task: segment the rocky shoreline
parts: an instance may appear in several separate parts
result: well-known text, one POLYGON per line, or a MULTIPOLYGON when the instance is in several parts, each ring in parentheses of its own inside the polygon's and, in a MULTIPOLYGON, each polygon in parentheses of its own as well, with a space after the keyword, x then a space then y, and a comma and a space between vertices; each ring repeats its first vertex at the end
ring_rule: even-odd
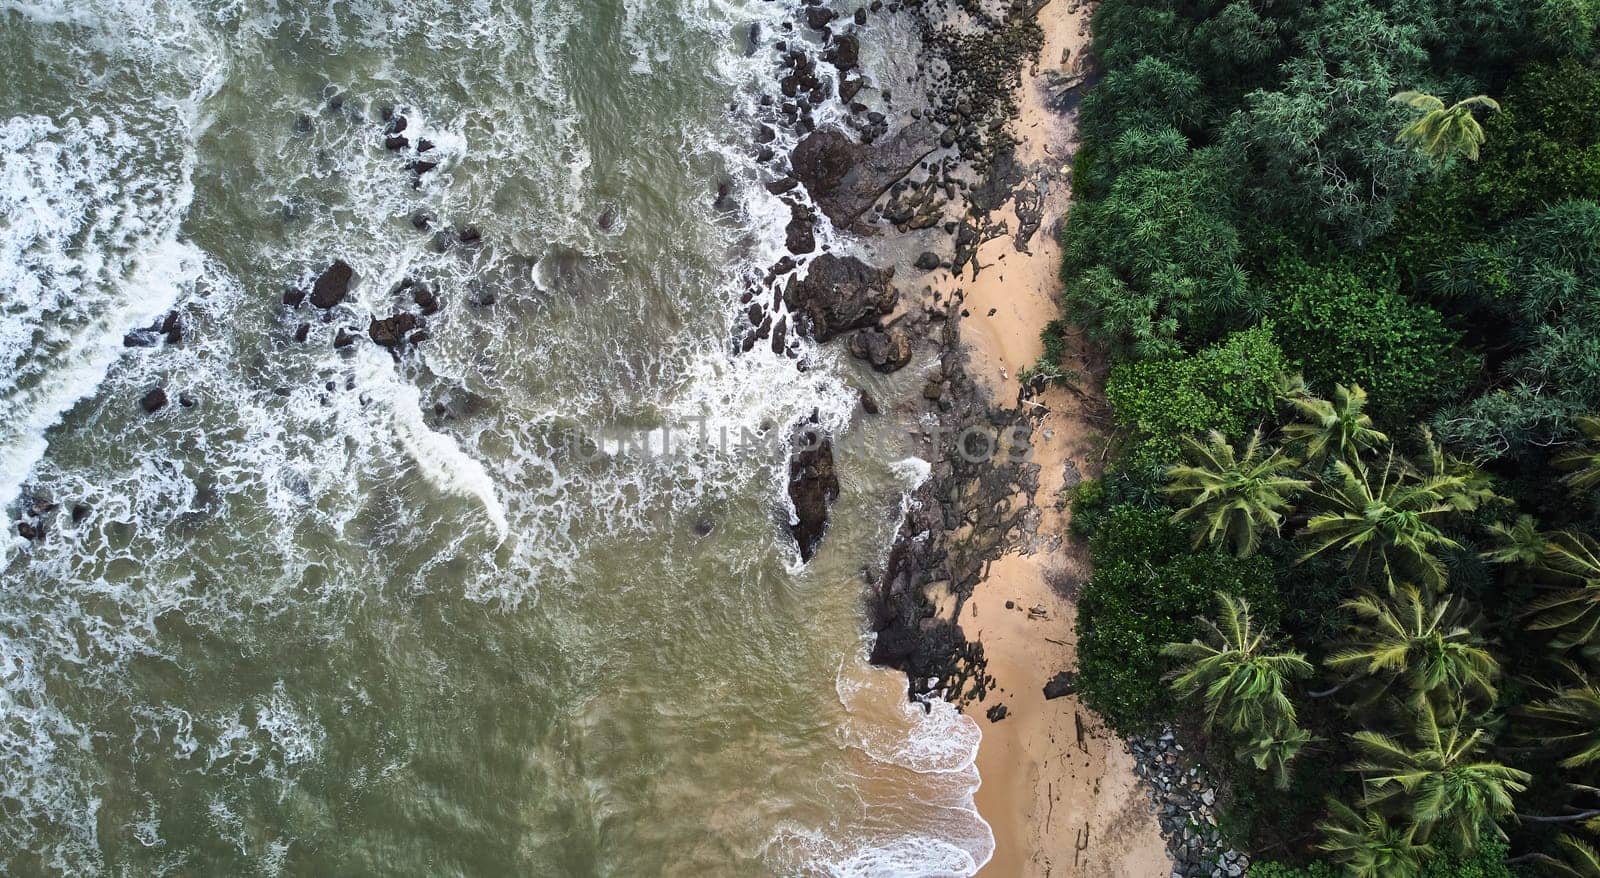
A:
MULTIPOLYGON (((1023 71, 1034 65, 1032 82, 1044 81, 1051 112, 1070 115, 1096 75, 1091 57, 1061 55, 1059 70, 1037 75, 1043 36, 1037 17, 1050 0, 922 0, 837 12, 807 0, 793 27, 821 32, 821 51, 806 51, 793 39, 779 41, 782 99, 762 104, 777 111, 757 132, 758 156, 776 175, 767 187, 790 207, 789 251, 744 298, 748 322, 734 346, 747 352, 764 340, 793 358, 792 334, 842 344, 881 373, 909 364, 914 348, 937 352, 937 364, 927 375, 911 427, 922 439, 932 472, 909 497, 883 570, 866 572, 867 617, 875 638, 870 661, 906 673, 912 700, 940 697, 998 723, 1015 714, 1004 702, 978 706, 1004 682, 993 679, 982 641, 963 630, 964 608, 1002 556, 1057 540, 1041 531, 1041 467, 1019 456, 963 454, 963 431, 974 425, 1018 448, 1040 440, 1047 409, 1028 399, 1039 387, 1019 384, 1016 399, 999 399, 992 382, 977 381, 962 334, 963 322, 974 319, 959 281, 995 266, 980 264, 979 249, 1002 238, 1023 255, 1044 227, 1046 188, 1066 187, 1062 162, 1024 161, 1013 132, 1023 71), (874 90, 871 73, 861 69, 860 35, 875 14, 910 15, 923 44, 916 106, 897 114, 887 89, 874 90), (947 253, 922 250, 908 268, 940 279, 912 296, 895 287, 896 270, 824 251, 815 257, 819 214, 842 233, 914 237, 931 228, 947 235, 947 253), (842 127, 817 127, 813 119, 831 79, 849 113, 842 127), (789 127, 797 137, 787 157, 772 149, 769 125, 789 127), (809 261, 809 271, 797 281, 794 271, 809 261)), ((1109 744, 1132 756, 1132 771, 1147 794, 1176 878, 1232 878, 1248 870, 1248 856, 1223 848, 1215 822, 1216 791, 1185 760, 1181 746, 1169 735, 1109 744)), ((791 529, 803 560, 811 557, 826 528, 828 507, 839 488, 827 437, 796 452, 790 466, 791 529)), ((1057 673, 1045 687, 1044 699, 1072 696, 1071 673, 1057 673)), ((1116 830, 1117 814, 1096 818, 1096 834, 1116 830)), ((1084 746, 1084 719, 1076 719, 1079 750, 1084 746)), ((877 403, 863 396, 863 410, 877 415, 877 403)), ((1091 842, 1085 824, 1078 853, 1091 842)), ((1067 487, 1077 478, 1068 459, 1067 487)))
MULTIPOLYGON (((747 33, 750 51, 776 53, 777 94, 762 97, 753 139, 756 159, 771 170, 766 187, 789 208, 788 252, 740 297, 746 316, 733 344, 738 353, 766 344, 774 352, 797 358, 797 335, 823 343, 842 338, 847 351, 882 373, 907 366, 916 347, 938 350, 938 367, 923 387, 924 410, 916 425, 925 440, 943 444, 923 452, 934 463, 931 477, 914 493, 887 564, 868 589, 868 616, 878 639, 871 660, 907 673, 913 697, 936 694, 957 702, 982 698, 987 687, 981 645, 967 642, 952 615, 939 613, 927 597, 928 585, 941 582, 959 607, 982 577, 986 564, 1038 524, 1031 498, 1038 487, 1037 468, 1021 460, 974 461, 956 446, 963 429, 976 424, 1025 444, 1034 423, 1016 407, 997 404, 968 376, 958 328, 965 314, 960 293, 943 297, 928 287, 916 302, 895 287, 895 267, 873 267, 856 257, 816 251, 819 214, 838 230, 870 237, 940 228, 949 238, 950 256, 924 251, 911 267, 919 272, 961 272, 983 241, 1012 234, 1020 251, 1038 230, 1037 191, 1025 185, 1006 124, 1015 116, 1019 71, 1037 54, 1041 41, 1035 18, 1045 0, 999 3, 970 0, 914 0, 839 10, 808 0, 767 44, 758 27, 747 33), (861 35, 876 15, 909 15, 926 51, 917 67, 920 88, 905 113, 895 112, 894 95, 861 69, 861 35), (817 127, 817 113, 831 100, 848 111, 841 124, 817 127), (990 216, 1014 198, 1020 225, 1014 231, 990 216), (787 155, 773 148, 782 129, 795 139, 787 155), (1022 509, 1009 509, 1014 496, 1030 498, 1022 509)), ((803 561, 810 558, 825 531, 829 504, 838 491, 827 439, 796 451, 790 465, 791 532, 803 561)))

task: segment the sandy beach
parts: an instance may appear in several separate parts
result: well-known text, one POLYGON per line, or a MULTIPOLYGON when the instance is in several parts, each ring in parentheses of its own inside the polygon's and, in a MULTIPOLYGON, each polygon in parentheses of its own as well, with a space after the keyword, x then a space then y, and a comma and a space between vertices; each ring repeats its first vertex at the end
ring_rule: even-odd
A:
MULTIPOLYGON (((987 876, 1165 876, 1171 869, 1156 822, 1122 743, 1073 695, 1046 701, 1042 689, 1052 676, 1075 667, 1073 585, 1087 577, 1086 547, 1067 540, 1068 512, 1055 501, 1077 478, 1095 476, 1104 442, 1084 401, 1067 389, 1054 388, 1025 402, 1042 418, 1035 432, 1034 461, 1042 467, 1036 501, 1042 517, 1035 539, 994 561, 963 607, 960 623, 966 637, 981 642, 996 689, 985 700, 967 706, 984 730, 977 762, 982 780, 976 803, 996 835, 996 854, 980 874, 987 876), (1006 718, 992 723, 984 714, 998 704, 1007 706, 1006 718)), ((946 279, 945 290, 962 289, 967 316, 960 327, 970 372, 1003 404, 1018 400, 1018 371, 1033 364, 1042 352, 1041 328, 1059 316, 1060 249, 1052 233, 1070 203, 1070 157, 1076 137, 1069 119, 1048 107, 1050 82, 1075 70, 1087 44, 1088 9, 1053 0, 1038 15, 1046 38, 1039 65, 1024 75, 1015 127, 1018 162, 1033 168, 1042 196, 1042 227, 1021 253, 1007 235, 988 241, 978 251, 979 274, 946 279)), ((1019 227, 1015 215, 1003 215, 1011 229, 1019 227)))

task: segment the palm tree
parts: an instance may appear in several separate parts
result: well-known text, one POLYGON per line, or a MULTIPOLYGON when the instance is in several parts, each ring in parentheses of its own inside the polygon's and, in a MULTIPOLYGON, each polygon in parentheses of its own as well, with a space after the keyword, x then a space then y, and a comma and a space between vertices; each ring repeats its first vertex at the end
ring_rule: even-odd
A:
POLYGON ((1448 701, 1433 700, 1435 706, 1453 707, 1458 700, 1470 695, 1492 703, 1496 696, 1495 682, 1500 672, 1498 661, 1472 629, 1458 621, 1458 609, 1451 597, 1435 602, 1424 597, 1414 586, 1401 586, 1388 601, 1369 592, 1343 605, 1357 618, 1351 629, 1350 645, 1327 659, 1331 667, 1404 681, 1411 691, 1410 703, 1419 710, 1432 699, 1448 696, 1448 701))
POLYGON ((1433 854, 1432 846, 1416 841, 1414 827, 1400 828, 1393 825, 1379 812, 1368 810, 1360 814, 1338 800, 1328 799, 1329 817, 1317 825, 1324 837, 1317 847, 1345 866, 1349 873, 1359 878, 1412 878, 1420 874, 1422 863, 1433 854))
POLYGON ((1559 764, 1565 768, 1577 768, 1600 761, 1600 690, 1592 683, 1582 687, 1568 687, 1556 692, 1553 697, 1530 705, 1523 709, 1527 716, 1542 723, 1539 738, 1553 749, 1566 753, 1559 764))
POLYGON ((1184 440, 1194 464, 1170 467, 1164 492, 1179 496, 1190 503, 1174 515, 1174 521, 1200 517, 1204 526, 1196 531, 1195 545, 1209 541, 1218 545, 1231 543, 1236 556, 1245 557, 1258 548, 1262 529, 1279 530, 1291 495, 1310 486, 1307 481, 1288 476, 1299 464, 1280 450, 1264 453, 1260 431, 1256 431, 1239 454, 1220 432, 1212 431, 1204 444, 1187 436, 1184 440))
POLYGON ((1439 97, 1417 91, 1403 91, 1393 96, 1390 102, 1405 105, 1421 114, 1398 133, 1395 142, 1414 145, 1438 162, 1447 162, 1457 156, 1464 156, 1473 161, 1479 158, 1479 148, 1486 139, 1482 128, 1473 114, 1474 107, 1483 107, 1496 112, 1501 108, 1496 101, 1484 95, 1469 97, 1447 107, 1439 97))
POLYGON ((1416 713, 1415 749, 1377 732, 1363 731, 1352 734, 1353 744, 1365 759, 1351 768, 1362 774, 1365 787, 1364 806, 1372 807, 1394 802, 1422 840, 1431 841, 1436 831, 1449 843, 1468 849, 1475 847, 1485 822, 1498 820, 1512 813, 1512 794, 1524 791, 1531 775, 1497 762, 1474 759, 1483 745, 1484 729, 1465 731, 1457 724, 1442 729, 1432 708, 1427 705, 1416 713))
POLYGON ((1559 649, 1581 647, 1586 654, 1600 653, 1600 573, 1600 544, 1584 533, 1560 532, 1550 537, 1541 568, 1567 583, 1529 604, 1530 629, 1555 631, 1554 645, 1559 649))
POLYGON ((1444 549, 1459 548, 1461 544, 1443 534, 1434 521, 1470 507, 1472 495, 1466 492, 1465 476, 1457 474, 1425 475, 1391 449, 1376 477, 1363 461, 1335 461, 1337 483, 1325 483, 1317 494, 1329 508, 1310 519, 1304 532, 1315 544, 1300 560, 1305 560, 1331 549, 1352 551, 1348 564, 1362 582, 1382 581, 1391 589, 1398 580, 1413 576, 1438 591, 1446 584, 1446 568, 1436 553, 1444 549))
POLYGON ((1600 485, 1600 417, 1591 415, 1578 417, 1575 423, 1586 439, 1573 449, 1558 455, 1553 459, 1554 466, 1571 472, 1562 479, 1574 492, 1588 492, 1600 485))
POLYGON ((1562 856, 1559 860, 1547 857, 1540 857, 1541 861, 1556 874, 1573 878, 1600 878, 1600 854, 1592 845, 1570 834, 1563 834, 1557 840, 1562 856))
POLYGON ((1367 394, 1359 385, 1335 385, 1333 400, 1325 400, 1314 396, 1305 388, 1304 379, 1297 377, 1289 381, 1282 398, 1295 412, 1297 420, 1284 426, 1283 433, 1292 441, 1303 442, 1307 462, 1320 462, 1330 454, 1341 458, 1358 454, 1388 441, 1388 436, 1374 428, 1371 416, 1365 413, 1367 394))
POLYGON ((1305 748, 1319 739, 1308 730, 1295 726, 1290 726, 1282 730, 1257 737, 1238 748, 1237 757, 1242 761, 1250 761, 1258 770, 1272 772, 1276 788, 1285 790, 1289 788, 1291 779, 1291 763, 1305 748))
POLYGON ((1495 537, 1496 547, 1482 554, 1486 560, 1502 564, 1515 564, 1528 568, 1537 567, 1545 558, 1549 548, 1549 541, 1546 535, 1539 530, 1536 520, 1530 515, 1520 514, 1512 525, 1497 521, 1488 528, 1495 537))
POLYGON ((1414 458, 1414 465, 1424 478, 1436 479, 1445 487, 1443 495, 1445 502, 1458 512, 1468 512, 1495 501, 1506 502, 1492 491, 1492 480, 1477 466, 1447 453, 1435 440, 1431 428, 1424 426, 1419 431, 1423 452, 1414 458))
POLYGON ((1285 691, 1290 680, 1309 676, 1313 669, 1301 654, 1272 652, 1272 634, 1254 629, 1248 601, 1218 592, 1220 624, 1201 618, 1205 639, 1165 645, 1162 653, 1182 663, 1170 676, 1172 688, 1185 698, 1203 696, 1209 729, 1214 728, 1220 719, 1229 731, 1250 738, 1281 736, 1295 725, 1296 709, 1285 691))

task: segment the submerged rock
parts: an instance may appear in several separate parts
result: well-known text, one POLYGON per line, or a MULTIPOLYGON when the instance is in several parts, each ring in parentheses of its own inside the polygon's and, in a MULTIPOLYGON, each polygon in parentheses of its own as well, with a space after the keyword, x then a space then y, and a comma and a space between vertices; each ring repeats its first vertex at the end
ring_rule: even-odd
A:
POLYGON ((784 300, 791 313, 796 314, 796 328, 806 332, 819 341, 825 342, 842 333, 871 325, 895 308, 899 293, 890 283, 894 271, 875 268, 854 257, 841 257, 831 253, 823 253, 814 260, 806 277, 798 280, 791 277, 784 291, 784 300))
POLYGON ((140 408, 148 414, 153 414, 166 406, 169 400, 167 394, 163 388, 157 387, 143 395, 139 401, 140 408))
POLYGON ((813 557, 825 531, 831 503, 840 495, 840 485, 835 469, 831 440, 820 433, 814 414, 812 420, 797 430, 790 461, 788 493, 794 507, 796 520, 789 525, 803 561, 808 561, 813 557))

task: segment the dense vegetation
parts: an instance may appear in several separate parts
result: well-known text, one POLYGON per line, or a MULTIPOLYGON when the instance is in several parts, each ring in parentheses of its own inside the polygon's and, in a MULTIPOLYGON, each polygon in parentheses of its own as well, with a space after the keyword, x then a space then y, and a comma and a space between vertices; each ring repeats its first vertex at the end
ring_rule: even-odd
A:
MULTIPOLYGON (((1073 528, 1089 539, 1097 570, 1080 595, 1080 671, 1083 697, 1124 734, 1178 725, 1229 780, 1225 827, 1233 843, 1258 854, 1252 875, 1266 877, 1600 875, 1600 463, 1600 334, 1600 0, 1102 0, 1094 15, 1095 51, 1106 76, 1083 103, 1075 205, 1064 235, 1065 309, 1114 362, 1105 390, 1118 426, 1116 454, 1103 479, 1076 488, 1073 528)), ((1038 374, 1073 374, 1050 362, 1038 374)))

